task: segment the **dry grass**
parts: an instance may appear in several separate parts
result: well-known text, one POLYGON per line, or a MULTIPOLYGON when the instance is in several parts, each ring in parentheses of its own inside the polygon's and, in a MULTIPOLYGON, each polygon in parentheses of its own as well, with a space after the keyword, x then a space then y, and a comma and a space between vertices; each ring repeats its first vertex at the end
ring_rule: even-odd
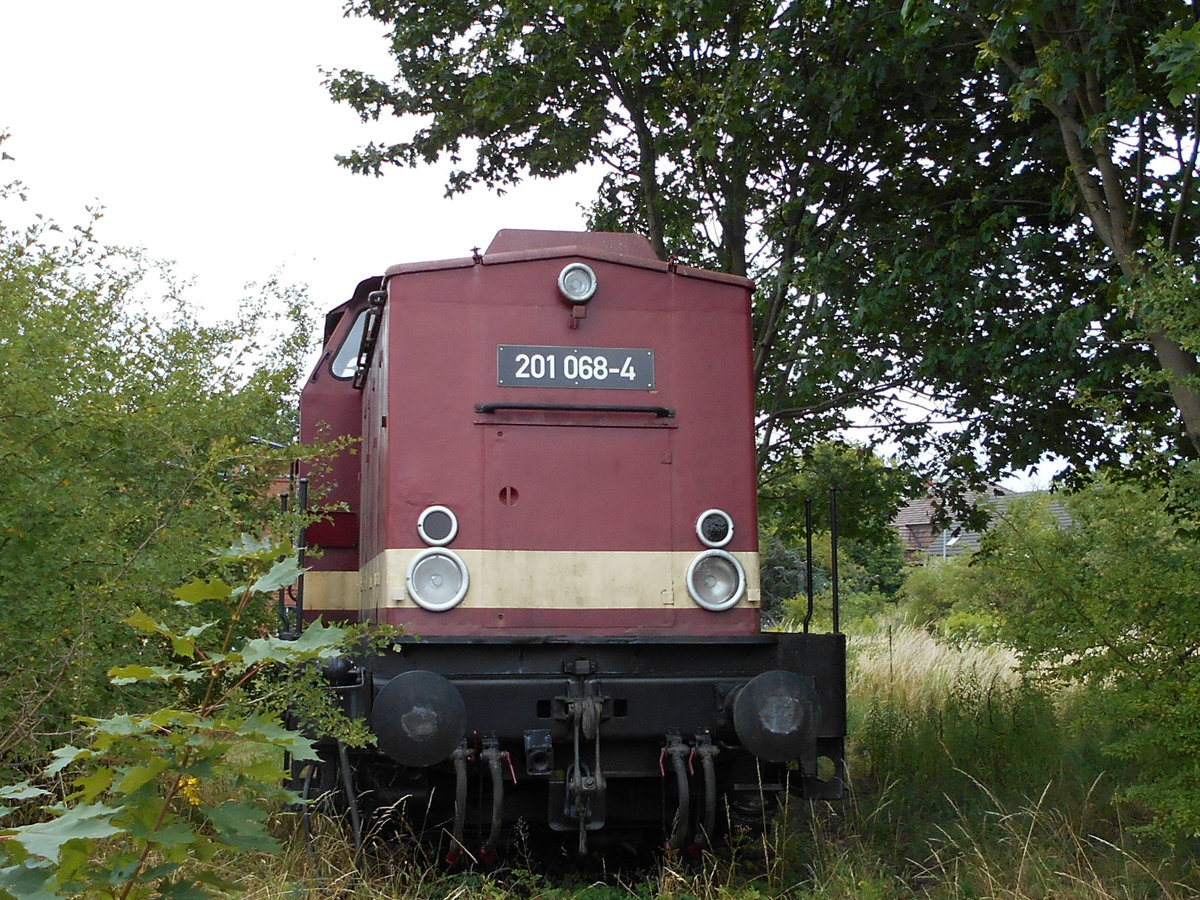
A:
POLYGON ((927 630, 889 623, 871 635, 850 637, 851 662, 848 677, 848 692, 859 701, 884 696, 903 706, 913 707, 951 695, 955 687, 967 678, 1013 687, 1020 683, 1017 655, 1010 649, 999 645, 960 644, 952 645, 937 641, 927 630))
POLYGON ((941 886, 941 893, 954 897, 968 896, 998 900, 1039 900, 1046 897, 1109 900, 1161 897, 1195 897, 1195 891, 1190 886, 1171 879, 1169 868, 1095 835, 1088 834, 1070 812, 1045 806, 1045 792, 1035 801, 1011 808, 980 785, 978 789, 990 798, 992 808, 990 820, 982 827, 964 814, 945 826, 939 825, 928 843, 930 852, 920 877, 941 886))

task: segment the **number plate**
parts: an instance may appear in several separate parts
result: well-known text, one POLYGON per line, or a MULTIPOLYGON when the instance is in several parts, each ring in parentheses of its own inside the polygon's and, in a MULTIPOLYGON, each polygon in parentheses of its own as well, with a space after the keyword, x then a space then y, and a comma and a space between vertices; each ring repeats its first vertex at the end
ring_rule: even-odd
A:
POLYGON ((546 387, 647 390, 655 388, 654 351, 649 349, 500 345, 497 349, 498 385, 509 387, 546 387))

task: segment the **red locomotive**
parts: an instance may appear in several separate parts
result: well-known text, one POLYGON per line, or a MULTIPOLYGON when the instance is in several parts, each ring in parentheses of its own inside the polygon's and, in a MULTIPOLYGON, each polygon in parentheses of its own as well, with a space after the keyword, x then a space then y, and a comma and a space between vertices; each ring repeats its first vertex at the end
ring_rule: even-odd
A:
POLYGON ((342 505, 309 529, 308 541, 322 550, 304 581, 303 615, 386 623, 405 629, 402 652, 364 660, 337 678, 349 710, 369 719, 379 746, 362 752, 326 746, 320 783, 347 786, 346 801, 383 806, 409 797, 412 809, 433 810, 458 849, 493 851, 517 819, 570 834, 580 849, 615 835, 658 833, 673 847, 707 840, 729 822, 760 822, 785 788, 810 797, 841 796, 846 649, 842 635, 760 633, 749 281, 657 260, 646 240, 636 235, 505 230, 483 252, 459 259, 400 265, 359 284, 352 298, 327 314, 324 352, 301 395, 302 439, 351 435, 361 440, 325 473, 326 503, 342 505))

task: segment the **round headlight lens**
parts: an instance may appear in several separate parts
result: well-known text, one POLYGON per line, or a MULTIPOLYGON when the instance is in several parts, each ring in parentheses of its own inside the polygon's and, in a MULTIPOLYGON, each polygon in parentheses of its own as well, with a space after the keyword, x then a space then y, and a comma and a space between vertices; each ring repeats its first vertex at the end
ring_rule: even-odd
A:
POLYGON ((469 587, 469 575, 466 565, 458 555, 448 549, 432 548, 418 554, 409 565, 406 576, 406 586, 408 594, 419 607, 432 612, 443 612, 456 606, 465 596, 469 587))
POLYGON ((573 263, 564 267, 558 276, 558 287, 564 298, 572 304, 579 304, 586 303, 595 293, 597 286, 597 277, 594 271, 588 265, 580 263, 573 263))
POLYGON ((451 543, 457 534, 458 526, 457 519, 453 511, 444 506, 430 506, 423 511, 418 519, 417 527, 421 539, 427 544, 433 546, 442 546, 451 543))
POLYGON ((688 567, 686 578, 689 593, 695 602, 706 610, 717 612, 726 610, 736 605, 745 592, 746 582, 745 572, 739 561, 725 550, 711 549, 696 556, 688 567))
POLYGON ((702 513, 696 522, 696 533, 701 542, 706 546, 714 548, 724 547, 731 541, 734 529, 733 521, 730 515, 721 509, 709 509, 702 513))

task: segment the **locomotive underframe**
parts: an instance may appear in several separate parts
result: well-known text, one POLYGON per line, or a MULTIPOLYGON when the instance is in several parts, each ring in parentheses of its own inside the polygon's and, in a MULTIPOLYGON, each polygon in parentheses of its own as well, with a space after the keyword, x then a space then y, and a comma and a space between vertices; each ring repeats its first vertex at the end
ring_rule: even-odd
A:
MULTIPOLYGON (((845 730, 845 635, 771 633, 738 639, 580 639, 524 638, 491 641, 436 637, 401 641, 400 651, 364 660, 338 691, 349 714, 370 719, 377 696, 394 678, 409 672, 431 672, 443 677, 461 694, 466 710, 466 738, 448 759, 426 766, 404 766, 377 750, 351 751, 354 802, 378 809, 400 806, 426 830, 444 831, 459 845, 477 836, 484 855, 491 853, 518 820, 578 835, 579 850, 634 832, 663 834, 669 846, 703 842, 730 825, 753 825, 769 816, 784 790, 811 799, 840 799, 844 793, 842 753, 845 730), (816 723, 798 759, 775 763, 755 758, 739 741, 731 712, 737 695, 752 678, 773 670, 794 673, 813 685, 816 723)), ((339 752, 326 741, 321 755, 336 769, 339 752)), ((335 786, 343 781, 329 774, 321 780, 335 786)))

